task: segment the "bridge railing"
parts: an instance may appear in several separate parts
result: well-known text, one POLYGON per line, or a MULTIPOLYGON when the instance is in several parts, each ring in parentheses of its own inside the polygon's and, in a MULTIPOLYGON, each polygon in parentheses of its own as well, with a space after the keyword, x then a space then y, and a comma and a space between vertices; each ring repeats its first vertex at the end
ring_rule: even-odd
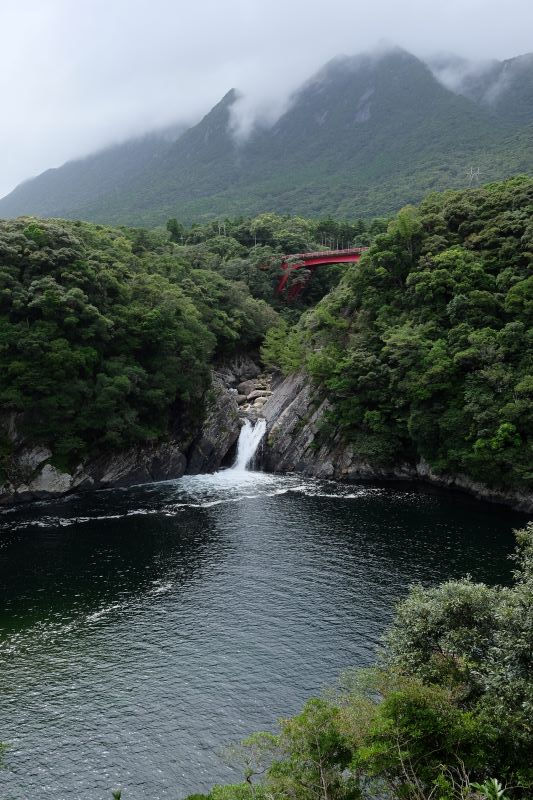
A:
POLYGON ((335 250, 326 250, 292 254, 287 254, 283 256, 284 260, 289 258, 293 259, 298 258, 303 259, 307 258, 326 257, 341 255, 352 255, 364 253, 369 248, 365 247, 355 247, 353 248, 335 250))

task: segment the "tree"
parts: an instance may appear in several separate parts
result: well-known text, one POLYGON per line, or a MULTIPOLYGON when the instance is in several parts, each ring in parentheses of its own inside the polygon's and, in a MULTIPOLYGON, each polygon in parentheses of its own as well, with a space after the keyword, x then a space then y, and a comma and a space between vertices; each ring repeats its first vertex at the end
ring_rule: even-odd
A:
POLYGON ((300 714, 290 719, 282 720, 280 724, 279 746, 282 754, 280 758, 274 761, 268 772, 267 789, 275 797, 289 797, 299 800, 354 800, 361 797, 357 783, 350 778, 346 779, 345 772, 351 760, 351 752, 338 724, 340 710, 320 699, 309 700, 300 714))
POLYGON ((533 788, 533 771, 530 758, 533 746, 533 679, 530 654, 533 649, 533 631, 531 625, 533 613, 533 522, 517 534, 515 585, 510 588, 493 588, 467 580, 447 583, 433 589, 415 588, 399 606, 394 624, 387 638, 384 662, 393 670, 454 691, 461 707, 470 711, 492 732, 494 743, 488 757, 495 770, 511 784, 522 786, 525 790, 533 788))
POLYGON ((166 226, 167 231, 169 232, 171 241, 178 243, 182 243, 184 238, 185 232, 185 228, 176 218, 172 218, 167 221, 166 226))

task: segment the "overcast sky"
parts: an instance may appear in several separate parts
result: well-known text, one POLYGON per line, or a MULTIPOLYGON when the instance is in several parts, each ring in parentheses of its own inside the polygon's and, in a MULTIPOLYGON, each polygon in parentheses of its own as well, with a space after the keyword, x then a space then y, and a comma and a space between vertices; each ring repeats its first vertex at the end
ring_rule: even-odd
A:
POLYGON ((193 121, 207 111, 230 87, 240 88, 249 98, 242 103, 243 118, 276 115, 296 87, 327 60, 340 53, 352 54, 373 48, 383 38, 422 56, 445 50, 476 59, 506 58, 533 50, 533 0, 23 0, 0 0, 0 99, 2 110, 0 129, 0 197, 9 191, 21 180, 113 142, 177 120, 193 121))

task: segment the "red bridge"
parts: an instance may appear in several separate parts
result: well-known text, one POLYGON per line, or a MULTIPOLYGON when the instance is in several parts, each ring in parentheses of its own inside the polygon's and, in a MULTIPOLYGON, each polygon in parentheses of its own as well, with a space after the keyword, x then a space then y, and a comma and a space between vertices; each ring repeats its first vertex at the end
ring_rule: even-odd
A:
MULTIPOLYGON (((290 277, 296 270, 302 269, 314 271, 317 266, 322 265, 356 262, 360 260, 361 256, 368 248, 364 247, 356 247, 347 249, 311 252, 283 256, 281 267, 283 272, 278 284, 277 289, 278 294, 282 293, 285 288, 290 277)), ((288 290, 288 299, 293 299, 297 297, 303 289, 309 278, 309 274, 300 281, 295 281, 288 290)))

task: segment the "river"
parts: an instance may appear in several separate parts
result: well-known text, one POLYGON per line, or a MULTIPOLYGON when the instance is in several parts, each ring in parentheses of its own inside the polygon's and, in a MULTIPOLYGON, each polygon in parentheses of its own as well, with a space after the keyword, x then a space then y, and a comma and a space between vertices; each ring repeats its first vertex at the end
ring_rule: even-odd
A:
POLYGON ((470 573, 477 579, 494 583, 509 581, 513 528, 523 524, 523 516, 458 495, 429 492, 407 486, 347 485, 258 472, 227 472, 43 503, 0 512, 0 658, 2 673, 0 700, 0 739, 10 744, 0 776, 1 800, 110 800, 110 789, 122 787, 124 800, 173 800, 223 781, 239 779, 219 756, 221 747, 257 729, 273 728, 277 717, 293 713, 348 666, 369 664, 396 602, 414 580, 429 584, 470 573))

